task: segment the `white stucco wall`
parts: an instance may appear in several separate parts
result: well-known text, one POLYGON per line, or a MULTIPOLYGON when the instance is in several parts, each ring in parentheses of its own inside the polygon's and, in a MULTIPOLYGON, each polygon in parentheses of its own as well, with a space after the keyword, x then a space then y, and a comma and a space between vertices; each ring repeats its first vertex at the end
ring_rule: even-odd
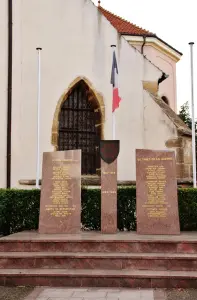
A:
MULTIPOLYGON (((104 130, 105 139, 112 139, 112 115, 111 111, 112 89, 110 82, 112 55, 110 44, 117 44, 117 55, 119 66, 119 79, 120 93, 123 100, 119 109, 116 114, 116 138, 120 140, 120 152, 118 164, 118 180, 135 179, 135 148, 144 148, 144 117, 142 80, 155 81, 161 76, 161 72, 149 62, 135 49, 128 44, 124 39, 119 37, 116 31, 111 25, 98 11, 90 0, 18 0, 13 2, 13 30, 14 38, 13 61, 13 83, 12 158, 12 187, 18 187, 18 179, 35 179, 36 173, 36 149, 37 93, 37 56, 36 47, 43 47, 41 64, 42 68, 41 103, 41 165, 42 163, 42 152, 54 150, 51 144, 51 129, 55 110, 58 100, 73 80, 79 76, 84 76, 91 82, 96 90, 103 95, 106 108, 106 120, 104 130)), ((5 183, 1 179, 0 187, 5 183)))
MULTIPOLYGON (((177 112, 177 94, 176 73, 176 61, 172 59, 172 58, 161 51, 157 49, 150 45, 145 45, 144 48, 144 55, 146 55, 148 59, 161 69, 162 71, 166 73, 169 77, 162 82, 159 86, 159 94, 161 97, 164 96, 168 99, 170 107, 176 112, 177 112)), ((141 45, 135 45, 135 46, 140 52, 141 48, 141 45)))
POLYGON ((7 60, 8 62, 7 55, 7 31, 8 27, 7 12, 7 1, 5 0, 1 0, 0 3, 0 187, 5 187, 6 185, 6 140, 7 134, 6 130, 7 126, 7 60))
POLYGON ((145 46, 145 55, 163 71, 164 71, 169 77, 160 84, 159 89, 159 94, 161 97, 163 96, 167 97, 170 106, 175 112, 177 111, 176 86, 176 62, 171 58, 165 54, 151 46, 145 46))
POLYGON ((172 122, 159 106, 145 90, 144 92, 144 99, 145 107, 144 105, 145 127, 145 148, 147 149, 158 150, 170 150, 166 146, 165 144, 167 140, 172 139, 178 137, 177 132, 177 130, 175 126, 172 122))

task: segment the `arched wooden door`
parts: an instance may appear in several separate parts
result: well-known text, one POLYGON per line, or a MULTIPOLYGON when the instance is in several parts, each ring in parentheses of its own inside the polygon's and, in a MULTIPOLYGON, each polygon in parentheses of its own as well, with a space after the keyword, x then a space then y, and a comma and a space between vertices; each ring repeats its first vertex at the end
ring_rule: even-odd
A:
POLYGON ((100 162, 99 151, 98 147, 101 136, 100 126, 95 126, 101 123, 101 114, 95 98, 84 81, 80 81, 72 90, 67 98, 62 105, 59 120, 59 129, 58 150, 60 151, 65 150, 82 149, 82 174, 96 174, 96 170, 100 168, 100 162))

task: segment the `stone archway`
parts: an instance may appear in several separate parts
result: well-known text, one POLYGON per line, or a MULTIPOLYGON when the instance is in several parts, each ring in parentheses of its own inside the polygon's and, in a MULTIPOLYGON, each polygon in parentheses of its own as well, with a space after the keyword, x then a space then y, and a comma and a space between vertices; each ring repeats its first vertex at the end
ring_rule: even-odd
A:
POLYGON ((57 150, 82 149, 82 174, 96 174, 96 169, 100 169, 100 160, 94 152, 94 147, 98 153, 99 140, 104 138, 104 131, 105 109, 102 96, 93 88, 91 83, 85 77, 80 77, 73 81, 65 93, 62 95, 57 104, 53 121, 52 132, 52 143, 56 151, 57 150), (90 166, 90 160, 95 162, 96 166, 90 166), (76 124, 76 118, 83 120, 76 124), (89 123, 89 118, 93 118, 89 123), (90 130, 90 125, 92 126, 90 130), (87 142, 84 140, 87 139, 87 142))

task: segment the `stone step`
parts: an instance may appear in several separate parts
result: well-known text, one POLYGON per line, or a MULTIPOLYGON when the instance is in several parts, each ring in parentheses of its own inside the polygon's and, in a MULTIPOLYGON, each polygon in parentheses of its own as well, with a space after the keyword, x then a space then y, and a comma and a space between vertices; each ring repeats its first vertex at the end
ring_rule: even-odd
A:
POLYGON ((0 285, 13 286, 42 286, 65 287, 116 287, 139 288, 196 288, 197 284, 197 272, 193 271, 153 271, 131 270, 100 270, 94 269, 94 270, 52 269, 0 269, 0 285))
POLYGON ((73 269, 101 269, 122 270, 127 269, 132 270, 158 270, 197 271, 197 254, 166 253, 101 253, 91 253, 47 252, 0 252, 0 268, 3 269, 10 268, 19 269, 40 268, 44 269, 48 268, 73 269))
POLYGON ((31 239, 23 239, 19 240, 2 238, 0 240, 0 252, 9 252, 13 251, 13 249, 17 252, 82 252, 86 253, 89 252, 103 252, 126 253, 197 253, 197 239, 194 241, 190 240, 186 241, 168 240, 151 240, 147 239, 139 240, 129 240, 125 239, 117 240, 91 240, 77 239, 75 240, 67 238, 63 239, 31 239))

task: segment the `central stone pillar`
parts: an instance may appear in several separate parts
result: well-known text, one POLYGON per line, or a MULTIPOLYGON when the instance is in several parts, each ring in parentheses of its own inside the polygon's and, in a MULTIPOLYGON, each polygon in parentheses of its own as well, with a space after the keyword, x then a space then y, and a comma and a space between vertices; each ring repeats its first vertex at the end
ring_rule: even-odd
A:
POLYGON ((119 141, 111 140, 109 141, 101 141, 100 144, 101 168, 101 233, 112 234, 117 232, 117 159, 119 152, 119 141))

